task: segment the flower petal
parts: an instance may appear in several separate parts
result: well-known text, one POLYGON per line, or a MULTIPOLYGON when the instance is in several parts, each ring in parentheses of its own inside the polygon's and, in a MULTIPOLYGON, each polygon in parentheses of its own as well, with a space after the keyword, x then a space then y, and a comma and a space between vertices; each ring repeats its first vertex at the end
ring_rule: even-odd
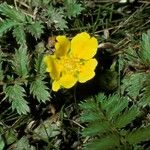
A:
POLYGON ((64 76, 63 74, 59 81, 60 85, 63 86, 63 87, 68 89, 74 86, 77 81, 77 78, 70 74, 65 74, 64 76))
POLYGON ((53 79, 58 79, 60 77, 61 67, 56 58, 55 59, 55 55, 48 55, 44 57, 44 61, 46 65, 47 66, 46 71, 50 73, 50 77, 53 79))
POLYGON ((97 65, 98 64, 96 59, 90 59, 88 62, 87 60, 83 66, 82 65, 81 72, 79 74, 78 79, 79 77, 79 82, 82 83, 83 83, 91 79, 95 76, 95 72, 94 71, 97 65))
POLYGON ((88 59, 92 58, 95 55, 97 51, 98 46, 98 42, 96 38, 94 37, 90 37, 90 35, 88 33, 84 32, 81 33, 76 35, 71 41, 71 51, 70 53, 76 57, 87 60, 88 59))
POLYGON ((55 54, 58 58, 59 57, 66 55, 70 48, 70 42, 67 38, 66 36, 57 36, 56 38, 57 42, 55 44, 55 54))
POLYGON ((60 85, 58 81, 53 81, 52 86, 52 90, 56 92, 57 91, 60 89, 60 85))

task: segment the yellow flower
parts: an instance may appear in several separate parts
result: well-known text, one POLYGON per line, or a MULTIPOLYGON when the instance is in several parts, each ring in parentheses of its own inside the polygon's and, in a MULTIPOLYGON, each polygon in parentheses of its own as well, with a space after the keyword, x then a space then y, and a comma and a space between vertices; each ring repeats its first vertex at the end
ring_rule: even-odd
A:
POLYGON ((96 38, 94 37, 90 37, 89 33, 83 32, 78 34, 70 41, 68 40, 66 36, 57 36, 56 39, 57 41, 55 45, 55 51, 53 55, 47 55, 44 57, 44 61, 47 67, 46 70, 49 74, 52 80, 53 80, 52 85, 52 89, 53 91, 57 91, 61 88, 67 88, 67 89, 72 87, 78 82, 83 83, 89 80, 95 76, 95 72, 94 71, 97 65, 97 60, 93 58, 97 51, 98 46, 98 42, 96 38))

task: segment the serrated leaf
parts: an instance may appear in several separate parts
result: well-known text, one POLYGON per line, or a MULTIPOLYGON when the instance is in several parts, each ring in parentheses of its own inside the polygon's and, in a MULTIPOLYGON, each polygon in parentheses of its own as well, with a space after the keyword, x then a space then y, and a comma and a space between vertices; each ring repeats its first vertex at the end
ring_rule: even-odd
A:
POLYGON ((98 120, 96 121, 100 121, 100 117, 101 115, 96 112, 91 112, 93 113, 86 111, 88 112, 84 112, 83 116, 82 114, 80 118, 82 122, 92 122, 98 120))
POLYGON ((79 105, 81 109, 84 109, 89 111, 90 109, 92 111, 93 109, 94 111, 97 106, 94 100, 92 99, 88 99, 88 102, 86 101, 80 103, 79 105))
POLYGON ((112 120, 120 114, 120 112, 122 112, 126 107, 127 109, 128 104, 128 100, 127 102, 126 98, 122 98, 117 95, 118 97, 118 99, 116 103, 113 104, 116 104, 112 107, 108 109, 107 107, 106 111, 107 109, 107 115, 108 119, 112 120))
POLYGON ((7 20, 3 20, 0 24, 0 36, 1 36, 6 32, 15 26, 19 24, 13 20, 9 19, 5 19, 7 20))
POLYGON ((83 130, 82 135, 86 137, 87 136, 95 136, 99 134, 102 134, 111 130, 111 125, 107 122, 109 121, 98 121, 97 119, 97 122, 93 122, 87 127, 83 130))
POLYGON ((114 135, 108 135, 107 137, 100 139, 94 140, 94 141, 89 143, 85 145, 87 147, 83 149, 87 150, 106 150, 115 149, 115 146, 119 145, 119 137, 118 137, 114 135))
POLYGON ((146 33, 148 34, 143 33, 142 38, 141 45, 141 49, 139 53, 139 56, 144 64, 144 65, 149 66, 150 64, 150 49, 149 51, 150 47, 150 34, 146 33))
POLYGON ((4 3, 0 4, 0 10, 1 14, 2 14, 11 19, 18 22, 24 22, 25 20, 25 16, 20 10, 16 10, 15 7, 12 6, 7 4, 5 1, 4 3))
POLYGON ((33 36, 37 39, 41 37, 41 35, 43 32, 44 26, 43 26, 41 21, 37 21, 35 22, 34 22, 31 24, 27 26, 27 31, 33 35, 31 36, 33 36))
POLYGON ((46 71, 45 66, 43 59, 43 54, 41 53, 42 54, 38 54, 37 58, 35 60, 35 69, 36 73, 42 77, 45 76, 45 69, 46 71))
POLYGON ((119 128, 123 128, 124 127, 128 124, 132 122, 138 115, 139 117, 140 112, 138 107, 134 106, 132 106, 129 110, 125 111, 121 116, 120 114, 115 122, 115 126, 119 128))
POLYGON ((35 150, 35 147, 31 146, 29 143, 29 141, 26 136, 23 136, 16 144, 16 150, 35 150))
POLYGON ((66 15, 69 17, 67 18, 75 17, 81 13, 81 11, 85 8, 81 7, 81 4, 78 4, 76 0, 64 0, 64 7, 65 5, 66 15))
POLYGON ((63 29, 67 28, 67 22, 66 22, 63 9, 59 8, 61 9, 55 9, 54 7, 50 6, 49 6, 47 11, 43 14, 45 17, 48 17, 48 22, 51 26, 53 23, 56 29, 65 30, 63 29))
POLYGON ((16 109, 19 114, 28 114, 26 113, 30 111, 28 104, 27 106, 27 102, 24 98, 25 94, 25 91, 23 87, 17 84, 14 85, 9 86, 8 85, 4 91, 6 94, 6 98, 7 96, 9 100, 12 104, 12 108, 13 110, 16 109))
MULTIPOLYGON (((142 97, 140 98, 140 100, 139 100, 139 105, 141 105, 142 107, 145 107, 146 105, 149 105, 150 106, 150 85, 148 84, 145 86, 145 88, 143 89, 142 97)), ((149 82, 148 82, 149 83, 149 82)))
POLYGON ((132 144, 137 144, 143 141, 145 141, 150 140, 150 131, 149 133, 150 129, 150 125, 149 125, 145 127, 142 127, 133 131, 128 134, 127 134, 126 138, 129 143, 132 144))
POLYGON ((129 93, 127 94, 133 98, 137 98, 135 97, 139 96, 140 92, 143 87, 144 81, 146 80, 147 76, 147 74, 143 73, 136 73, 128 75, 123 79, 123 84, 121 88, 123 89, 121 90, 125 92, 125 91, 129 93))
POLYGON ((14 60, 12 63, 13 63, 13 67, 15 71, 16 74, 21 77, 26 78, 28 74, 29 68, 29 58, 27 53, 27 49, 26 47, 22 47, 22 46, 17 50, 15 51, 14 60))
POLYGON ((22 44, 22 45, 26 43, 26 36, 24 30, 24 26, 20 24, 19 26, 15 26, 13 30, 13 36, 15 37, 18 44, 22 44))
POLYGON ((42 102, 40 101, 44 102, 48 100, 49 100, 50 96, 50 94, 49 94, 47 86, 46 86, 44 81, 43 80, 39 78, 40 79, 37 79, 31 83, 30 89, 30 93, 32 93, 34 97, 36 97, 39 102, 42 102))

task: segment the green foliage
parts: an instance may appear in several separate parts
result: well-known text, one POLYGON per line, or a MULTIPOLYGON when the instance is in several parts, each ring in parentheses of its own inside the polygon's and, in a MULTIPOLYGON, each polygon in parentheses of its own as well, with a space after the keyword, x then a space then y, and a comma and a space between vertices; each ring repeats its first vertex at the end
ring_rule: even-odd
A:
POLYGON ((143 87, 144 83, 145 82, 147 78, 147 74, 143 73, 131 73, 133 74, 126 75, 122 82, 123 83, 122 87, 122 91, 126 91, 128 95, 134 98, 137 98, 137 95, 138 97, 143 87))
POLYGON ((13 85, 8 86, 4 89, 5 95, 6 93, 6 98, 8 97, 9 100, 12 104, 12 108, 13 110, 16 109, 19 115, 20 114, 25 114, 30 111, 28 104, 27 106, 27 101, 24 99, 25 95, 25 91, 23 87, 21 85, 15 84, 13 85))
POLYGON ((47 9, 47 11, 45 12, 43 12, 43 16, 48 18, 48 26, 51 27, 52 27, 53 23, 54 23, 55 28, 58 29, 65 30, 63 29, 67 28, 67 22, 66 22, 63 9, 59 8, 61 9, 58 9, 54 8, 51 4, 47 9))
POLYGON ((150 33, 145 34, 145 32, 142 36, 141 46, 141 50, 139 52, 139 56, 141 60, 145 66, 149 66, 150 64, 150 49, 149 51, 150 47, 150 33))
POLYGON ((9 19, 5 19, 7 20, 3 20, 0 24, 0 35, 1 37, 3 33, 4 33, 13 27, 19 24, 13 20, 9 19))
POLYGON ((1 135, 0 136, 0 150, 3 150, 5 145, 4 141, 1 135))
POLYGON ((20 9, 16 10, 15 7, 9 5, 5 2, 1 4, 0 5, 0 10, 1 14, 17 22, 20 22, 21 23, 26 21, 25 15, 22 13, 20 9))
POLYGON ((143 141, 148 141, 150 137, 150 131, 149 133, 150 129, 150 125, 146 125, 148 126, 142 127, 140 128, 127 134, 126 136, 127 142, 128 140, 130 144, 137 144, 143 141))
POLYGON ((145 85, 143 89, 143 92, 140 100, 139 103, 141 106, 145 106, 149 105, 150 107, 150 76, 148 76, 147 81, 146 79, 145 85))
POLYGON ((83 9, 83 6, 82 8, 80 3, 79 5, 76 0, 64 0, 65 10, 66 10, 66 14, 69 18, 74 17, 75 17, 80 14, 83 9))
POLYGON ((81 121, 87 124, 87 128, 86 126, 82 133, 84 137, 88 136, 91 138, 89 142, 88 143, 84 145, 86 150, 96 150, 103 149, 107 150, 112 149, 119 149, 122 147, 120 146, 126 147, 129 142, 129 147, 136 147, 136 144, 138 144, 143 141, 149 140, 149 126, 144 127, 136 128, 131 131, 126 130, 126 125, 130 126, 136 118, 140 116, 141 113, 139 108, 134 103, 133 105, 129 107, 129 100, 125 97, 121 97, 118 95, 112 95, 108 97, 107 97, 103 94, 100 93, 97 97, 93 97, 84 102, 81 102, 80 107, 81 108, 83 112, 81 116, 81 121))
POLYGON ((34 147, 29 144, 29 141, 26 136, 24 136, 17 142, 15 148, 16 146, 16 150, 35 150, 35 147, 34 147))
POLYGON ((27 48, 25 47, 20 47, 19 49, 15 51, 15 53, 14 58, 12 62, 13 64, 13 68, 16 74, 20 77, 26 78, 28 74, 29 68, 29 58, 27 52, 27 48))
POLYGON ((127 93, 127 94, 131 99, 136 101, 138 105, 144 107, 148 105, 149 107, 150 103, 150 77, 149 73, 150 55, 149 48, 150 50, 150 33, 147 32, 147 34, 144 33, 142 36, 142 41, 141 41, 139 46, 139 50, 135 50, 131 48, 129 48, 127 53, 125 55, 126 60, 125 64, 130 66, 136 70, 136 72, 128 73, 122 81, 123 84, 121 85, 122 93, 127 93))
POLYGON ((42 102, 40 101, 44 102, 48 100, 49 100, 49 95, 50 97, 49 92, 47 86, 46 86, 44 81, 39 78, 36 79, 36 80, 32 82, 30 88, 30 92, 32 93, 34 97, 36 97, 39 102, 42 102))
POLYGON ((43 26, 41 21, 37 21, 30 17, 31 16, 27 16, 23 13, 25 12, 19 8, 17 10, 15 7, 11 6, 6 3, 2 3, 1 5, 0 3, 0 12, 7 18, 2 20, 2 22, 0 24, 0 35, 2 35, 9 30, 13 29, 13 35, 16 39, 17 43, 21 45, 26 43, 26 33, 28 32, 32 34, 36 39, 40 38, 40 37, 43 32, 44 26, 43 26))
POLYGON ((24 31, 24 26, 20 24, 20 25, 14 27, 13 31, 13 35, 16 39, 17 43, 21 45, 25 45, 26 43, 26 35, 24 31))
POLYGON ((64 2, 64 6, 58 8, 53 6, 51 1, 44 0, 46 1, 39 0, 35 2, 34 1, 31 3, 33 8, 36 6, 38 11, 42 6, 42 11, 37 12, 36 16, 31 16, 30 14, 26 13, 26 11, 21 8, 17 8, 13 6, 9 5, 5 2, 0 4, 0 11, 2 15, 6 17, 7 18, 2 19, 0 23, 0 34, 1 36, 5 33, 10 30, 13 30, 13 35, 19 45, 26 44, 26 34, 29 33, 36 39, 39 39, 44 32, 45 25, 46 25, 51 28, 54 27, 57 31, 58 29, 63 30, 67 28, 67 24, 66 17, 68 17, 68 18, 77 16, 83 9, 80 4, 79 4, 74 0, 69 1, 67 0, 64 2))
POLYGON ((27 27, 28 33, 29 31, 32 35, 33 36, 37 39, 41 37, 41 35, 43 32, 44 26, 43 26, 41 21, 36 21, 34 22, 28 26, 27 27))

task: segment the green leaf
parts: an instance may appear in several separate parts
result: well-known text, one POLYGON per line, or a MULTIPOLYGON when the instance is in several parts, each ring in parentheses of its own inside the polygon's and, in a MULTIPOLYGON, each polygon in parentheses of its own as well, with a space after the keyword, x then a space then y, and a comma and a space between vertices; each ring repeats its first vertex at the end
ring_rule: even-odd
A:
POLYGON ((20 114, 28 114, 26 113, 30 111, 28 104, 27 106, 27 102, 24 98, 25 94, 25 91, 23 87, 17 84, 9 86, 7 86, 4 90, 4 91, 9 100, 12 104, 12 108, 13 110, 16 109, 19 115, 20 114))
POLYGON ((76 0, 64 0, 64 4, 66 12, 66 14, 69 18, 74 17, 75 17, 81 13, 81 11, 85 8, 81 7, 81 4, 78 4, 76 0))
POLYGON ((150 125, 149 125, 145 127, 142 127, 131 132, 128 132, 130 133, 126 135, 126 140, 131 144, 137 144, 143 141, 147 141, 150 140, 150 131, 149 133, 150 129, 150 125))
POLYGON ((11 130, 7 130, 5 133, 5 137, 7 145, 9 145, 15 142, 16 140, 17 134, 12 130, 14 129, 9 129, 11 130))
POLYGON ((1 36, 6 32, 15 26, 19 24, 13 20, 9 19, 5 19, 7 20, 3 20, 0 24, 0 36, 1 36))
POLYGON ((134 104, 129 109, 129 101, 126 97, 122 97, 117 94, 106 97, 103 93, 100 93, 96 96, 92 97, 88 100, 81 102, 80 107, 82 109, 82 113, 80 118, 82 122, 86 124, 86 126, 82 132, 82 135, 85 137, 89 136, 90 140, 86 145, 85 143, 85 149, 88 150, 111 149, 122 149, 130 147, 129 143, 124 138, 128 133, 128 132, 125 127, 138 117, 140 115, 140 111, 138 107, 134 104), (119 144, 122 143, 122 146, 119 144))
POLYGON ((37 21, 35 22, 34 22, 31 24, 27 26, 27 31, 33 35, 31 36, 33 36, 37 39, 41 37, 41 35, 43 32, 44 26, 43 26, 41 21, 37 21))
POLYGON ((98 122, 93 122, 87 127, 83 130, 82 135, 86 137, 87 136, 95 136, 99 134, 102 134, 111 130, 111 125, 107 122, 109 121, 101 121, 95 120, 98 122))
POLYGON ((85 145, 86 146, 85 150, 106 150, 115 149, 115 146, 119 145, 119 137, 118 137, 114 135, 108 135, 107 137, 100 139, 95 140, 85 145))
POLYGON ((145 82, 144 87, 145 88, 143 88, 141 96, 139 101, 138 102, 140 106, 145 107, 146 105, 150 106, 150 76, 148 73, 147 78, 145 82))
POLYGON ((88 122, 97 121, 95 120, 100 121, 100 115, 96 112, 92 112, 92 113, 88 111, 86 112, 83 113, 85 114, 82 114, 80 118, 82 122, 88 122))
POLYGON ((5 147, 4 139, 3 141, 1 134, 0 136, 0 150, 4 150, 4 145, 5 147))
POLYGON ((35 147, 31 146, 29 143, 29 141, 26 136, 23 136, 16 144, 16 150, 35 150, 35 147))
POLYGON ((35 60, 35 70, 38 76, 39 74, 42 78, 43 77, 45 76, 45 72, 46 68, 43 60, 43 54, 42 53, 38 54, 38 55, 35 60))
POLYGON ((149 51, 150 47, 150 33, 145 34, 145 32, 142 36, 141 47, 141 49, 139 53, 139 56, 144 64, 144 65, 149 66, 150 64, 150 49, 149 51))
POLYGON ((138 107, 134 106, 133 106, 128 110, 127 110, 121 115, 119 115, 115 123, 115 126, 119 128, 123 128, 124 127, 128 124, 132 122, 138 115, 139 117, 140 112, 138 107))
POLYGON ((24 26, 20 24, 20 25, 14 27, 13 34, 14 38, 15 37, 18 44, 22 45, 26 44, 26 36, 24 30, 24 26))
POLYGON ((12 63, 13 63, 13 67, 15 71, 16 74, 21 77, 26 78, 28 74, 29 68, 29 58, 27 53, 27 49, 26 47, 22 47, 22 46, 17 50, 15 51, 14 60, 12 63))
POLYGON ((127 92, 129 96, 131 96, 133 98, 137 98, 135 97, 139 96, 141 90, 143 87, 145 79, 146 81, 147 75, 148 74, 142 73, 133 73, 135 74, 130 74, 125 76, 125 79, 123 79, 123 84, 121 88, 122 88, 122 91, 127 92))
POLYGON ((51 122, 53 121, 49 119, 47 120, 46 120, 40 124, 37 128, 34 129, 34 133, 33 137, 34 139, 38 139, 39 141, 39 139, 48 140, 48 139, 56 136, 60 134, 60 126, 59 126, 55 123, 51 122))
POLYGON ((0 5, 0 11, 2 15, 4 15, 9 18, 17 22, 25 22, 26 20, 25 16, 20 10, 16 10, 15 7, 9 5, 5 2, 1 4, 0 5))
POLYGON ((30 89, 30 93, 32 93, 34 97, 36 97, 39 102, 42 102, 40 101, 44 102, 48 100, 49 100, 50 96, 50 94, 49 94, 47 86, 46 86, 44 81, 41 79, 39 78, 37 79, 31 83, 30 89))
POLYGON ((63 29, 67 28, 67 24, 66 26, 67 23, 65 19, 63 8, 62 10, 61 8, 57 9, 53 8, 55 7, 49 6, 47 11, 43 14, 45 17, 48 17, 48 25, 50 25, 54 24, 54 26, 56 29, 65 30, 63 29))

